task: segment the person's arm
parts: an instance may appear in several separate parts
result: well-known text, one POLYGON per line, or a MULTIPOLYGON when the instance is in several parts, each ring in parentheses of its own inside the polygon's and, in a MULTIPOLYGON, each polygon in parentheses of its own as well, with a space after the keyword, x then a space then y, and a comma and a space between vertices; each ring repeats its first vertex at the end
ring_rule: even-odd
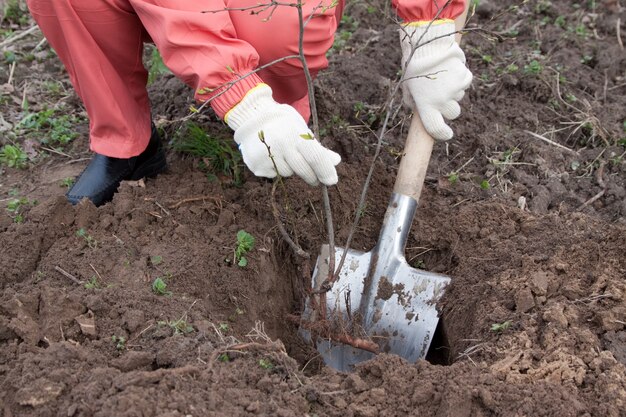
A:
POLYGON ((424 126, 434 139, 447 140, 453 138, 453 131, 445 121, 457 118, 461 112, 459 101, 463 98, 465 90, 471 85, 472 74, 465 65, 465 56, 455 39, 456 29, 454 19, 463 14, 467 5, 465 0, 453 0, 449 2, 442 0, 392 0, 393 5, 403 22, 400 34, 402 53, 402 67, 404 71, 402 84, 405 102, 419 114, 424 126))
MULTIPOLYGON (((298 175, 308 183, 332 185, 338 181, 335 167, 341 160, 340 156, 322 146, 313 136, 302 116, 291 106, 277 103, 273 98, 272 90, 252 71, 259 66, 259 54, 248 42, 239 39, 223 0, 209 0, 200 2, 172 0, 161 0, 157 3, 130 0, 160 52, 165 64, 175 74, 195 90, 195 98, 200 101, 208 101, 217 114, 234 130, 234 139, 238 144, 245 163, 255 175, 267 177, 298 175)), ((295 13, 294 26, 299 24, 295 13)))
POLYGON ((430 21, 434 19, 446 19, 453 20, 463 13, 466 8, 467 0, 453 0, 446 6, 447 0, 392 0, 392 5, 401 19, 406 23, 422 21, 430 21))

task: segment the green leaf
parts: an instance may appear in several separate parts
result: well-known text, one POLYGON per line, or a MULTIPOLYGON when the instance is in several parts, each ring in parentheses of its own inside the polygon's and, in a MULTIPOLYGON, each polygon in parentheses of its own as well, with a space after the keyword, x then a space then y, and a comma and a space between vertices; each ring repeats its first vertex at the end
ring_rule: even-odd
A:
POLYGON ((496 332, 501 332, 506 330, 511 326, 512 322, 510 321, 506 321, 502 323, 495 323, 491 326, 490 330, 496 332))
POLYGON ((300 134, 299 136, 304 139, 307 140, 313 140, 314 138, 314 137, 311 133, 307 133, 305 134, 300 134))
POLYGON ((245 257, 241 256, 238 263, 238 266, 242 267, 246 267, 248 263, 247 259, 245 257))
POLYGON ((156 265, 155 266, 160 264, 164 261, 163 260, 162 256, 156 255, 155 256, 151 256, 150 260, 152 265, 156 265))
POLYGON ((239 247, 240 247, 247 252, 251 250, 254 246, 255 242, 255 237, 250 234, 244 230, 239 230, 237 234, 237 240, 239 247))

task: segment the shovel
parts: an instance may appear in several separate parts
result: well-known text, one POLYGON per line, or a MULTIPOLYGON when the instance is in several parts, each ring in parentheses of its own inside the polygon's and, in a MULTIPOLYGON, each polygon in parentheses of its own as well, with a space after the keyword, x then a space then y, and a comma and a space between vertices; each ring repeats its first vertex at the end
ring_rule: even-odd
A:
MULTIPOLYGON (((437 303, 450 281, 449 277, 413 268, 406 261, 404 251, 423 185, 434 142, 423 126, 419 116, 415 113, 412 120, 391 198, 385 214, 378 242, 370 252, 348 251, 345 261, 332 288, 326 295, 328 317, 338 317, 343 322, 360 322, 362 329, 379 347, 379 351, 396 354, 412 362, 424 357, 428 351, 438 323, 437 303)), ((316 345, 326 364, 340 371, 350 371, 353 365, 372 358, 375 354, 334 341, 317 337, 316 345)), ((323 245, 312 278, 312 287, 318 291, 329 274, 329 245, 323 245)), ((314 323, 316 312, 308 299, 303 319, 314 323)), ((335 248, 335 266, 339 263, 345 249, 335 248)), ((311 333, 301 327, 300 334, 311 342, 311 333)))

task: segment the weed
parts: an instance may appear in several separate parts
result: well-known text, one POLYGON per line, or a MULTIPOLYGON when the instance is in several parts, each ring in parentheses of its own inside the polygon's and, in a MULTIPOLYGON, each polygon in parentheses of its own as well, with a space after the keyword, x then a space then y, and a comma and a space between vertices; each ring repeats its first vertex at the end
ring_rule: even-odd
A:
POLYGON ((21 212, 21 208, 28 205, 32 203, 27 199, 23 197, 12 199, 7 203, 7 209, 12 215, 13 221, 16 223, 22 223, 24 220, 23 214, 21 212))
POLYGON ((101 287, 97 279, 97 276, 93 275, 91 278, 88 282, 84 284, 85 289, 100 289, 101 287))
POLYGON ((15 24, 23 25, 28 23, 29 16, 24 2, 19 0, 7 0, 3 7, 3 17, 0 22, 3 20, 15 24))
POLYGON ((546 13, 550 11, 552 7, 552 5, 551 1, 547 0, 539 0, 537 4, 535 6, 535 13, 540 14, 546 13))
POLYGON ((490 55, 482 55, 482 59, 485 63, 489 64, 493 62, 493 57, 490 55))
POLYGON ((54 109, 45 109, 35 113, 27 113, 20 121, 15 128, 17 134, 24 134, 27 136, 36 136, 43 144, 57 144, 64 145, 68 143, 79 135, 72 127, 81 120, 77 117, 69 114, 63 114, 60 110, 54 109))
POLYGON ((368 208, 369 210, 367 203, 364 203, 358 207, 357 215, 360 219, 361 218, 365 216, 369 213, 368 208))
POLYGON ((425 270, 426 268, 425 262, 422 260, 418 259, 414 261, 412 265, 413 267, 418 269, 425 270))
POLYGON ((97 240, 87 233, 87 232, 84 228, 80 228, 76 233, 76 236, 83 238, 86 242, 89 248, 94 249, 97 247, 97 240))
POLYGON ((511 326, 512 322, 510 321, 506 321, 502 323, 496 323, 492 324, 490 330, 494 332, 502 332, 506 330, 511 326))
POLYGON ((578 101, 578 99, 574 94, 570 93, 566 93, 565 96, 565 100, 569 103, 574 103, 578 101))
POLYGON ((515 156, 522 152, 519 148, 515 147, 510 148, 503 152, 497 152, 496 157, 488 158, 489 162, 501 173, 505 172, 514 162, 515 156))
POLYGON ((223 362, 229 362, 230 360, 230 358, 228 354, 226 353, 222 353, 217 357, 218 361, 223 362))
POLYGON ((529 74, 537 75, 541 73, 543 69, 543 67, 540 62, 536 60, 532 60, 530 63, 524 66, 524 73, 529 74))
POLYGON ((170 71, 164 63, 160 54, 157 48, 153 46, 148 63, 148 85, 153 83, 159 76, 165 74, 170 73, 170 71))
POLYGON ((338 33, 336 33, 333 45, 328 52, 328 55, 339 52, 344 49, 351 38, 354 32, 359 26, 359 22, 352 17, 346 14, 344 14, 341 19, 340 25, 338 33))
POLYGON ((245 314, 245 311, 242 309, 238 307, 237 306, 234 313, 228 317, 228 320, 232 322, 235 322, 238 316, 245 314))
POLYGON ((453 185, 457 183, 459 179, 459 176, 457 172, 453 172, 448 175, 448 181, 453 185))
POLYGON ((194 330, 193 326, 188 323, 182 318, 177 320, 163 321, 159 321, 156 325, 163 326, 168 325, 173 331, 175 335, 181 334, 185 334, 193 332, 194 330))
POLYGON ((245 267, 248 263, 247 259, 244 255, 253 249, 255 242, 255 238, 244 230, 239 230, 237 233, 237 246, 235 250, 235 260, 240 267, 245 267))
POLYGON ((265 359, 263 358, 259 360, 259 366, 264 369, 266 370, 270 370, 274 368, 274 366, 272 362, 268 359, 265 359))
POLYGON ((228 332, 230 329, 229 325, 226 323, 221 323, 218 325, 218 329, 222 332, 228 332))
POLYGON ((162 263, 163 261, 163 260, 162 256, 156 255, 150 257, 150 263, 154 266, 156 266, 162 263))
POLYGON ((580 61, 581 63, 585 65, 589 65, 593 63, 594 59, 594 57, 589 55, 583 55, 580 61))
POLYGON ((486 179, 484 179, 480 184, 480 188, 484 190, 487 190, 491 188, 491 186, 488 180, 486 179))
POLYGON ((517 65, 513 63, 511 64, 510 64, 504 69, 506 73, 514 73, 518 71, 519 69, 518 65, 517 65))
POLYGON ((13 64, 15 61, 16 63, 17 58, 14 52, 12 51, 7 51, 9 50, 5 51, 4 50, 3 57, 4 55, 4 60, 6 64, 13 64))
POLYGON ((584 24, 580 24, 574 29, 574 33, 578 36, 586 39, 587 38, 589 37, 589 33, 587 28, 584 24))
POLYGON ((50 81, 45 81, 43 84, 44 89, 46 90, 48 94, 53 95, 60 95, 61 91, 62 84, 61 83, 57 81, 49 80, 50 81))
POLYGON ((127 339, 125 338, 126 337, 113 335, 111 339, 112 339, 113 343, 115 343, 116 348, 119 352, 126 349, 126 345, 127 339))
POLYGON ((0 150, 0 163, 4 164, 11 168, 24 168, 27 166, 27 162, 28 158, 25 152, 17 145, 4 145, 0 150))
POLYGON ((240 152, 233 148, 230 141, 210 136, 200 127, 193 123, 188 123, 185 128, 178 133, 174 142, 173 147, 176 151, 187 153, 201 158, 201 167, 219 173, 232 177, 235 185, 240 186, 242 183, 242 160, 240 152))
POLYGON ((562 15, 560 15, 555 19, 554 24, 557 26, 561 28, 565 28, 566 24, 566 21, 564 16, 562 15))
POLYGON ((171 291, 167 290, 167 285, 165 281, 162 277, 158 277, 153 281, 152 286, 152 290, 155 294, 160 295, 169 296, 173 295, 171 291))
POLYGON ((65 187, 69 189, 75 182, 75 178, 71 177, 65 177, 67 178, 63 178, 59 183, 59 184, 61 187, 65 187))

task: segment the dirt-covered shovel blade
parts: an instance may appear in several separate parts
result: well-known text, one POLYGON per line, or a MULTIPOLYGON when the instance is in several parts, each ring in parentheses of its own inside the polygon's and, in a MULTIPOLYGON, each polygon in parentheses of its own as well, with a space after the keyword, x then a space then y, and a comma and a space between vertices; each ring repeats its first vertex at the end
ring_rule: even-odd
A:
MULTIPOLYGON (((449 277, 412 268, 405 259, 404 252, 408 236, 418 203, 434 141, 426 132, 418 116, 414 114, 405 147, 405 153, 400 165, 394 188, 384 219, 378 242, 372 251, 366 253, 349 250, 337 280, 330 291, 326 294, 327 306, 326 316, 330 322, 331 330, 347 333, 357 337, 363 333, 379 346, 379 351, 399 355, 413 362, 425 356, 433 338, 438 322, 437 302, 450 281, 449 277)), ((351 371, 352 365, 371 358, 375 354, 331 340, 317 337, 316 345, 326 364, 341 371, 351 371)), ((329 260, 329 248, 325 244, 317 261, 312 283, 313 289, 319 289, 328 276, 329 260)), ((313 322, 317 318, 309 298, 303 317, 304 321, 313 322)), ((335 265, 339 264, 344 249, 335 248, 335 265)), ((302 336, 310 340, 311 334, 301 327, 302 336)))

